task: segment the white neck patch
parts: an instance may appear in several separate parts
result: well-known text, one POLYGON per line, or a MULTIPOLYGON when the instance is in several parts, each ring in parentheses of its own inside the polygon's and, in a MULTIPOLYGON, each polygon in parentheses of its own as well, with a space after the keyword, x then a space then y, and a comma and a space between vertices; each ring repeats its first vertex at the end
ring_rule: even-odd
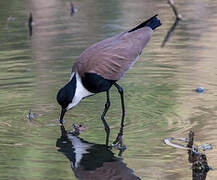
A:
POLYGON ((72 103, 71 103, 67 106, 67 110, 68 110, 77 105, 83 98, 94 94, 94 93, 89 92, 83 85, 80 77, 78 73, 77 72, 73 73, 72 72, 70 79, 71 80, 75 74, 76 78, 76 87, 75 94, 73 98, 72 103))

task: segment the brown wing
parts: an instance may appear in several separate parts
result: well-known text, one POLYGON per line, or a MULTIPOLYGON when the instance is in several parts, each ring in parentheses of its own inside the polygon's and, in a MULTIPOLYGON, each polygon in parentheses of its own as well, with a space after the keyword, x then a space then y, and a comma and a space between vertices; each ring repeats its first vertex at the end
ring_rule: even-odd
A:
POLYGON ((73 67, 73 71, 77 71, 82 77, 85 72, 89 72, 96 73, 100 75, 106 79, 113 80, 119 80, 125 73, 135 62, 137 58, 141 53, 143 49, 149 41, 152 35, 152 29, 148 27, 144 27, 136 31, 130 32, 131 33, 125 32, 110 38, 106 39, 95 44, 86 49, 77 59, 73 67))

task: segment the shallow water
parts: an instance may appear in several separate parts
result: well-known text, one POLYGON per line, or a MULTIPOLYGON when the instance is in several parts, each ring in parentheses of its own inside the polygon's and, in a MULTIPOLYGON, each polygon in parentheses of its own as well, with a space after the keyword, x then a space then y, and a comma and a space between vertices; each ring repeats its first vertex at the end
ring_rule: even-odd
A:
MULTIPOLYGON (((142 179, 191 179, 191 170, 186 151, 172 148, 164 145, 163 139, 169 137, 187 137, 189 130, 194 129, 197 141, 201 143, 213 143, 214 149, 207 152, 208 163, 211 167, 216 168, 217 156, 215 148, 216 144, 217 112, 216 74, 217 64, 216 60, 217 54, 217 2, 210 0, 177 1, 176 5, 184 20, 179 23, 175 31, 163 49, 160 47, 163 40, 175 20, 173 13, 166 1, 137 0, 133 1, 99 1, 95 0, 73 1, 77 11, 74 15, 70 17, 70 1, 49 0, 27 1, 8 0, 0 2, 0 96, 0 179, 22 179, 35 180, 76 179, 73 172, 68 158, 62 153, 57 151, 56 142, 61 135, 57 120, 59 118, 60 108, 56 102, 56 94, 58 90, 69 79, 72 65, 77 56, 86 48, 93 43, 131 28, 151 16, 158 13, 163 25, 154 33, 151 41, 136 64, 119 83, 125 90, 126 111, 127 111, 124 135, 124 139, 127 149, 122 155, 123 161, 129 169, 132 169, 134 174, 142 179), (31 10, 35 24, 32 37, 28 37, 28 15, 31 10), (40 114, 30 122, 27 117, 30 108, 35 113, 40 114), (201 86, 205 88, 205 93, 200 94, 193 90, 201 86), (9 16, 14 16, 15 20, 7 21, 9 16)), ((100 144, 105 143, 105 133, 100 118, 106 99, 105 94, 103 93, 85 99, 65 116, 66 123, 65 128, 70 131, 72 123, 85 124, 89 129, 80 135, 85 141, 100 144)), ((111 88, 111 106, 107 116, 107 120, 111 128, 110 143, 114 140, 119 130, 121 114, 120 101, 119 95, 115 88, 111 88)), ((207 180, 217 179, 217 171, 213 170, 208 173, 207 180)), ((119 152, 114 149, 115 157, 119 152)))

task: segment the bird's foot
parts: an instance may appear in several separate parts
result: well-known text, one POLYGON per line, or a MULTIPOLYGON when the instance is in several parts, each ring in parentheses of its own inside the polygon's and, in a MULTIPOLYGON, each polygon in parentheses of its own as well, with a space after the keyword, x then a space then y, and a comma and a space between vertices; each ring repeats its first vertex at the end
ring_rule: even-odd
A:
POLYGON ((65 122, 64 120, 59 120, 59 122, 62 126, 65 122))
POLYGON ((123 138, 122 137, 123 135, 119 133, 116 139, 112 144, 112 148, 113 147, 116 149, 123 151, 126 149, 126 146, 123 142, 123 138))

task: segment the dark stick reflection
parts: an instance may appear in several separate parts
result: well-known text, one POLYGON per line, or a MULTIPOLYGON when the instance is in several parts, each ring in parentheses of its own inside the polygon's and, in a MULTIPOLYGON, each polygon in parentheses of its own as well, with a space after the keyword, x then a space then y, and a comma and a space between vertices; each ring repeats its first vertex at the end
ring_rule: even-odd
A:
POLYGON ((73 16, 75 12, 74 4, 71 2, 70 5, 70 15, 73 16))
POLYGON ((173 0, 168 0, 168 2, 174 13, 176 17, 176 19, 174 23, 169 30, 161 46, 163 48, 168 40, 169 40, 170 37, 173 32, 178 24, 181 19, 182 21, 182 15, 178 13, 178 11, 175 5, 173 0))
POLYGON ((180 20, 181 19, 176 18, 176 19, 174 23, 169 30, 163 41, 162 45, 160 46, 163 48, 169 39, 175 29, 178 24, 180 20))
POLYGON ((32 28, 33 25, 33 19, 32 12, 30 12, 28 21, 29 33, 30 38, 32 35, 33 26, 32 28))
POLYGON ((127 167, 127 165, 123 162, 121 158, 116 157, 109 147, 105 145, 92 143, 88 142, 77 136, 72 132, 67 132, 62 124, 61 127, 61 137, 56 140, 56 146, 59 148, 58 151, 63 153, 70 161, 72 170, 77 179, 82 180, 109 180, 113 179, 128 180, 140 180, 140 178, 133 174, 133 171, 127 167))

